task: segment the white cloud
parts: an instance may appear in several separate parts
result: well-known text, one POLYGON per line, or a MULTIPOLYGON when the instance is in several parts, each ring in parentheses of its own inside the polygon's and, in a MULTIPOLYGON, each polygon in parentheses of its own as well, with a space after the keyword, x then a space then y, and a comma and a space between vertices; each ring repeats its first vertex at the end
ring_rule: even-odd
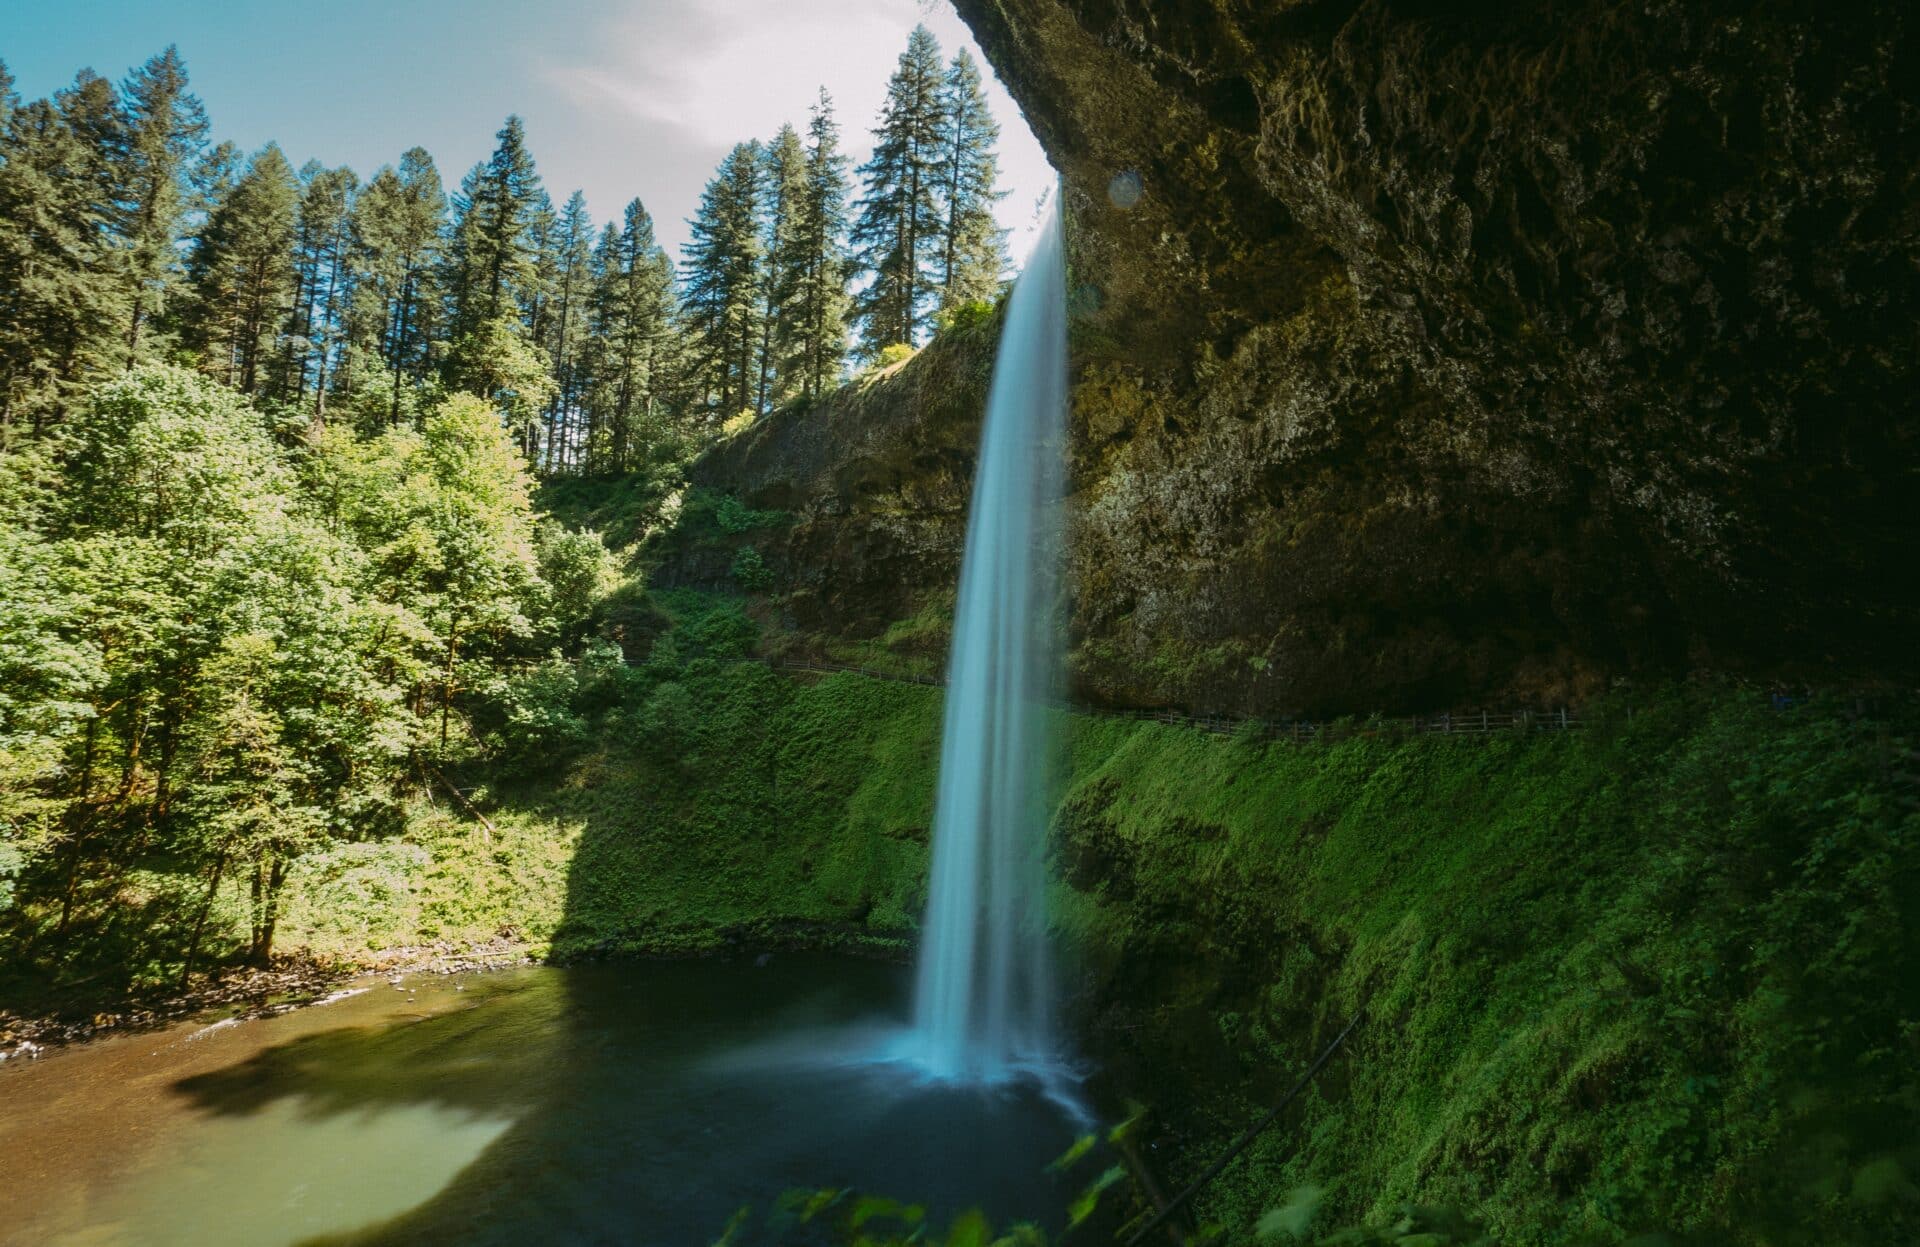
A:
POLYGON ((989 72, 989 101, 1001 126, 1002 223, 1015 231, 1008 244, 1017 264, 1025 255, 1035 198, 1052 184, 1053 175, 1010 98, 999 85, 951 5, 908 0, 704 0, 700 3, 642 4, 605 21, 586 50, 563 56, 535 53, 534 74, 564 106, 532 136, 550 187, 582 185, 601 219, 637 193, 654 209, 662 240, 677 250, 685 235, 683 222, 713 166, 735 142, 771 136, 784 121, 803 129, 818 89, 824 85, 833 97, 845 147, 855 164, 865 159, 888 79, 914 25, 923 21, 934 31, 947 55, 966 46, 989 72))

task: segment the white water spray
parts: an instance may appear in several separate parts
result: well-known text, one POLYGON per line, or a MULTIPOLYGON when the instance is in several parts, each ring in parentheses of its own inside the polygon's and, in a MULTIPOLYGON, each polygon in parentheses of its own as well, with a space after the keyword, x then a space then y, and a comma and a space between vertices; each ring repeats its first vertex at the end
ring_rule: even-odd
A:
POLYGON ((1050 961, 1046 936, 1044 848, 1050 755, 1045 704, 1055 692, 1059 649, 1056 619, 1066 378, 1064 267, 1060 219, 1055 207, 1011 296, 997 356, 979 453, 954 623, 933 833, 933 861, 917 978, 913 1045, 918 1061, 936 1077, 996 1082, 1020 1067, 1049 1064, 1055 1058, 1050 961))

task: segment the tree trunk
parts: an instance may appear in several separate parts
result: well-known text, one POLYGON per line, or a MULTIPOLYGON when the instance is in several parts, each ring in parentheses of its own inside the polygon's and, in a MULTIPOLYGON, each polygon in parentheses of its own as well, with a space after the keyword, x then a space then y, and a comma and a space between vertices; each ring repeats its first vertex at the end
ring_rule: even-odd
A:
POLYGON ((188 985, 191 969, 199 948, 205 925, 213 905, 228 857, 228 851, 223 849, 216 859, 211 881, 194 925, 184 959, 179 982, 179 990, 184 991, 188 985))
POLYGON ((398 327, 395 333, 392 360, 394 379, 390 410, 390 424, 398 424, 402 377, 402 362, 409 317, 410 291, 413 276, 410 271, 403 279, 398 310, 398 327))
POLYGON ((287 870, 286 860, 279 854, 268 852, 263 855, 264 875, 260 864, 256 864, 254 892, 256 910, 249 957, 254 964, 263 968, 269 965, 277 926, 277 913, 278 901, 287 870))
POLYGON ((450 627, 443 683, 442 709, 440 725, 440 748, 443 756, 447 745, 451 693, 453 684, 458 632, 457 617, 450 627))

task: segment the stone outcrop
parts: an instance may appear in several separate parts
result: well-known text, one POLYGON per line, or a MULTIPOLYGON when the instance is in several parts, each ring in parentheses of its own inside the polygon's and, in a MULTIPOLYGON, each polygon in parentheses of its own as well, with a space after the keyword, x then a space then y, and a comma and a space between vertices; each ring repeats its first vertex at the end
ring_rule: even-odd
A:
MULTIPOLYGON (((1065 179, 1074 317, 1073 638, 1080 693, 1109 701, 1248 713, 1319 712, 1578 697, 1619 676, 1709 667, 1772 677, 1913 679, 1920 612, 1915 375, 1920 333, 1920 76, 1908 12, 1896 3, 1579 2, 1512 7, 1442 0, 1198 4, 1177 0, 956 0, 1065 179)), ((696 477, 798 516, 777 559, 803 626, 866 634, 956 569, 967 471, 987 366, 979 338, 933 347, 888 380, 769 425, 709 457, 696 477)))

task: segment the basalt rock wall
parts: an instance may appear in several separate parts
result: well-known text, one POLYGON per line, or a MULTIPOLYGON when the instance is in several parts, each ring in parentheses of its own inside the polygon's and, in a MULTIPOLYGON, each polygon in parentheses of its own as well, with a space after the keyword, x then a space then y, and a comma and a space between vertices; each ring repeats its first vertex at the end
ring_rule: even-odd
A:
MULTIPOLYGON (((1074 321, 1072 557, 1074 673, 1084 697, 1269 715, 1577 698, 1623 675, 1711 668, 1774 678, 1912 680, 1920 598, 1914 360, 1920 353, 1920 81, 1909 14, 1900 4, 1297 2, 1155 0, 956 0, 1065 180, 1074 321)), ((712 457, 696 473, 797 511, 780 566, 814 625, 868 630, 914 592, 952 581, 987 362, 978 338, 930 350, 880 385, 712 457)))

